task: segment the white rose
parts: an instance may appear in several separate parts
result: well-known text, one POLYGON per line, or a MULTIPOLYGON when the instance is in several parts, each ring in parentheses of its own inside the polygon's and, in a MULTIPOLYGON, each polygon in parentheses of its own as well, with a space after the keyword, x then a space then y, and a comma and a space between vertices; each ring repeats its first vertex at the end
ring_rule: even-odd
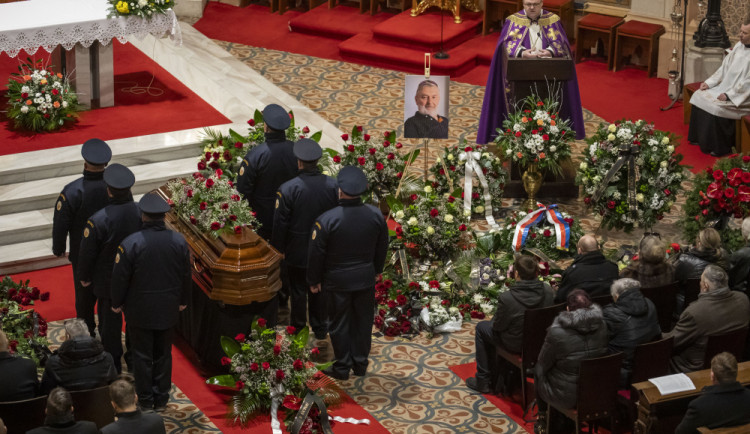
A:
POLYGON ((616 125, 614 124, 610 124, 608 128, 608 131, 612 133, 614 133, 617 129, 616 125))
POLYGON ((643 121, 644 120, 640 120, 640 119, 636 121, 636 125, 638 126, 642 125, 643 121))
POLYGON ((433 191, 431 186, 428 185, 424 187, 424 192, 427 193, 431 193, 433 191))
POLYGON ((468 217, 471 216, 471 211, 466 209, 464 211, 464 216, 468 217))
POLYGON ((396 212, 395 215, 396 218, 401 219, 404 217, 404 212, 401 210, 400 210, 396 212))
POLYGON ((612 142, 613 141, 614 141, 616 137, 615 136, 614 134, 609 134, 607 138, 607 140, 612 142))
POLYGON ((438 163, 441 161, 441 157, 437 157, 436 159, 436 163, 437 161, 438 163))
POLYGON ((410 225, 416 225, 418 222, 416 218, 417 217, 411 217, 408 221, 407 223, 410 225))
POLYGON ((485 209, 483 206, 479 205, 473 210, 477 213, 482 213, 486 210, 485 209))
POLYGON ((454 158, 455 157, 451 154, 450 153, 447 157, 448 160, 452 161, 454 158))
POLYGON ((449 312, 453 315, 457 314, 460 311, 458 307, 453 306, 449 308, 449 312))
POLYGON ((450 214, 446 214, 448 215, 445 215, 444 220, 446 223, 452 223, 454 221, 454 217, 450 214))
POLYGON ((427 233, 431 235, 435 233, 435 231, 433 227, 432 226, 428 226, 426 230, 427 233))
POLYGON ((28 106, 25 105, 21 107, 20 111, 23 113, 27 113, 29 111, 28 106))
POLYGON ((665 145, 669 144, 670 142, 669 138, 670 137, 666 136, 662 139, 661 143, 665 145))
POLYGON ((662 168, 666 168, 668 167, 668 163, 667 161, 663 161, 660 163, 660 167, 662 168))
POLYGON ((482 153, 481 156, 483 158, 489 158, 490 156, 490 154, 486 152, 484 153, 482 153))
POLYGON ((674 152, 674 146, 670 145, 667 147, 667 151, 671 153, 674 152))
POLYGON ((512 154, 512 150, 510 148, 506 150, 506 155, 510 155, 512 154))
POLYGON ((580 167, 581 170, 586 170, 588 168, 588 164, 586 162, 582 162, 579 167, 580 167))
POLYGON ((643 202, 644 200, 644 195, 640 193, 636 195, 636 200, 639 202, 643 202))
POLYGON ((549 147, 549 152, 555 152, 557 149, 555 145, 553 145, 549 147))

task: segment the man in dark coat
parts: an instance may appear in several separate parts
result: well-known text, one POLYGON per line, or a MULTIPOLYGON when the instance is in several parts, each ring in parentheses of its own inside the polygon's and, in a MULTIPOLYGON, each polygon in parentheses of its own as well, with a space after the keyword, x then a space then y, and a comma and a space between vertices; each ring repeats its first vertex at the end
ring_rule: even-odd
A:
POLYGON ((328 296, 331 341, 336 359, 335 364, 323 372, 335 379, 348 380, 350 370, 357 376, 365 376, 370 351, 375 302, 374 287, 377 275, 381 273, 385 264, 388 241, 388 230, 382 214, 376 207, 362 203, 360 196, 367 188, 367 178, 360 168, 346 165, 338 174, 339 206, 322 214, 313 225, 308 256, 307 280, 313 294, 324 290, 328 296))
POLYGON ((104 351, 102 344, 96 339, 89 335, 85 322, 81 319, 70 319, 65 322, 66 339, 60 347, 47 361, 41 384, 41 393, 46 394, 56 387, 63 387, 67 390, 84 390, 104 386, 115 380, 117 375, 111 355, 104 351))
POLYGON ((71 394, 62 387, 57 387, 50 392, 47 401, 45 415, 44 426, 27 431, 27 434, 99 434, 100 432, 95 423, 90 421, 75 421, 73 404, 71 394))
POLYGON ((307 269, 307 253, 313 224, 318 216, 336 206, 338 199, 338 192, 336 180, 320 173, 317 164, 322 155, 322 149, 314 140, 304 138, 294 144, 294 153, 298 160, 299 175, 281 185, 277 194, 271 243, 278 250, 285 255, 286 271, 289 278, 290 288, 291 312, 290 324, 298 330, 307 327, 308 315, 311 327, 317 339, 325 339, 327 332, 326 306, 322 294, 309 294, 309 286, 306 279, 307 269))
POLYGON ((664 333, 663 337, 674 337, 673 354, 670 364, 671 371, 685 373, 699 370, 703 368, 707 340, 709 335, 720 334, 748 326, 750 319, 750 302, 746 296, 736 291, 731 291, 728 287, 728 278, 726 273, 721 267, 712 264, 705 268, 701 277, 701 291, 696 301, 692 303, 682 312, 676 325, 670 332, 664 333))
POLYGON ((553 403, 562 408, 574 408, 577 400, 577 384, 579 376, 581 360, 604 356, 607 350, 607 327, 600 307, 592 303, 587 293, 582 290, 577 289, 568 294, 567 310, 560 313, 548 330, 535 369, 535 384, 539 407, 540 418, 537 423, 541 424, 545 422, 541 416, 546 411, 548 403, 553 403))
POLYGON ((690 402, 688 409, 682 421, 676 429, 675 434, 696 434, 699 427, 705 427, 712 429, 733 427, 750 424, 750 390, 742 386, 737 380, 738 362, 731 353, 725 352, 715 355, 711 362, 711 375, 712 385, 703 388, 701 396, 690 402))
POLYGON ((129 235, 139 230, 141 226, 141 215, 130 190, 135 181, 135 177, 129 169, 119 164, 114 164, 105 169, 104 178, 111 203, 94 214, 87 222, 83 234, 79 258, 78 275, 84 288, 92 286, 98 302, 99 334, 105 350, 112 355, 117 372, 121 373, 122 342, 122 314, 113 312, 110 291, 110 284, 117 247, 129 235))
POLYGON ((603 312, 604 318, 607 325, 609 340, 608 348, 611 353, 623 352, 625 356, 621 368, 621 389, 628 388, 633 361, 634 350, 637 345, 651 341, 656 337, 660 337, 661 330, 658 321, 657 311, 652 301, 644 297, 640 291, 640 283, 636 280, 628 278, 623 278, 615 281, 612 285, 611 292, 614 302, 604 307, 603 312))
POLYGON ((555 303, 565 302, 570 291, 574 289, 581 289, 587 292, 590 297, 594 297, 609 294, 611 283, 618 278, 618 268, 616 264, 606 259, 600 250, 597 240, 591 235, 584 235, 578 242, 577 246, 578 254, 571 265, 563 272, 560 285, 555 298, 555 303))
POLYGON ((190 255, 187 243, 181 234, 166 229, 164 217, 171 207, 158 194, 148 193, 138 203, 142 212, 143 228, 127 237, 118 247, 112 276, 111 289, 113 310, 118 313, 124 310, 132 345, 134 376, 141 409, 153 408, 158 411, 166 410, 171 384, 172 359, 171 355, 172 329, 177 323, 179 312, 186 308, 192 285, 190 266, 190 255))
POLYGON ((36 364, 30 359, 12 355, 10 351, 8 338, 4 331, 0 329, 0 402, 16 401, 21 400, 30 399, 36 396, 39 387, 39 383, 36 370, 36 364))
POLYGON ((294 155, 293 150, 294 143, 286 139, 285 130, 291 125, 290 114, 278 104, 270 104, 263 109, 266 141, 252 149, 247 153, 241 164, 238 174, 236 188, 248 202, 261 224, 257 234, 267 240, 271 238, 273 227, 273 219, 276 194, 281 184, 297 176, 297 159, 294 155))
POLYGON ((65 186, 57 200, 53 220, 53 241, 52 250, 54 255, 61 257, 65 255, 66 247, 66 239, 69 239, 69 260, 72 264, 75 290, 75 299, 76 317, 85 319, 91 335, 95 336, 95 323, 94 314, 96 298, 91 289, 82 287, 78 273, 78 255, 82 237, 87 219, 97 211, 107 205, 108 201, 105 183, 103 179, 103 172, 112 155, 111 150, 105 142, 99 139, 90 139, 83 144, 81 151, 84 162, 84 168, 83 177, 79 178, 65 186))
POLYGON ((129 381, 125 379, 119 379, 114 382, 109 387, 111 402, 116 414, 116 421, 105 426, 101 429, 103 434, 129 434, 133 433, 144 434, 165 434, 166 430, 162 417, 159 414, 142 412, 137 405, 137 395, 133 384, 129 381))
MULTIPOLYGON (((493 378, 498 372, 496 365, 496 347, 500 346, 511 352, 520 354, 522 347, 524 317, 526 310, 550 306, 554 296, 552 289, 547 283, 538 280, 538 263, 534 258, 524 255, 520 255, 515 259, 513 267, 516 281, 509 290, 500 294, 498 301, 497 309, 492 321, 482 321, 477 324, 475 334, 475 342, 477 365, 477 376, 466 379, 466 384, 470 389, 483 393, 491 393, 493 378)), ((500 378, 505 378, 505 373, 512 368, 503 366, 500 378)))

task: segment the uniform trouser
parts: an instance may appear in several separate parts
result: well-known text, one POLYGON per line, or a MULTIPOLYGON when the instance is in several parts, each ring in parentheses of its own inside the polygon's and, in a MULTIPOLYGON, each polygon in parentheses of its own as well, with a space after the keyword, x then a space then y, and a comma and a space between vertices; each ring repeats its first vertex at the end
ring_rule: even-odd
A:
POLYGON ((374 287, 356 291, 329 291, 328 298, 331 342, 336 360, 331 369, 345 376, 349 374, 349 370, 353 369, 357 373, 364 374, 368 365, 368 360, 371 344, 375 302, 374 287))
POLYGON ((289 279, 291 315, 290 324, 298 330, 306 327, 308 321, 315 335, 320 338, 324 338, 328 331, 327 318, 327 313, 324 293, 320 292, 315 294, 311 293, 306 278, 307 269, 291 266, 287 266, 287 272, 289 279))
POLYGON ((122 313, 116 313, 111 310, 111 299, 107 298, 99 298, 97 311, 99 320, 99 332, 104 350, 111 354, 118 374, 122 371, 121 359, 123 354, 122 343, 122 313))
POLYGON ((83 287, 80 281, 77 270, 77 261, 72 263, 75 293, 75 301, 76 317, 83 319, 86 323, 92 337, 96 336, 95 335, 96 324, 95 319, 95 307, 97 299, 93 292, 93 286, 83 287))
POLYGON ((133 363, 133 372, 135 379, 135 386, 141 408, 147 409, 153 406, 163 406, 168 402, 171 385, 172 358, 171 354, 172 334, 172 329, 160 330, 145 329, 128 324, 128 332, 132 341, 133 363))

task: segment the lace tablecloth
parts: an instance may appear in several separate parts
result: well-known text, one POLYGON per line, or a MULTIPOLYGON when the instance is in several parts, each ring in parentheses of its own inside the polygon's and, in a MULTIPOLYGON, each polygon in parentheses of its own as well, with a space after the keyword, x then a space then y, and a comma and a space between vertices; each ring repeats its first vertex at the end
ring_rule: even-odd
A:
POLYGON ((173 10, 168 10, 166 14, 158 14, 146 20, 135 16, 108 18, 109 4, 106 0, 30 0, 5 4, 0 4, 0 52, 5 52, 13 58, 22 50, 33 55, 39 47, 50 53, 58 44, 69 50, 78 43, 88 48, 95 41, 107 46, 114 37, 124 44, 128 36, 134 35, 141 39, 149 34, 158 35, 168 34, 177 45, 182 43, 180 28, 173 10))

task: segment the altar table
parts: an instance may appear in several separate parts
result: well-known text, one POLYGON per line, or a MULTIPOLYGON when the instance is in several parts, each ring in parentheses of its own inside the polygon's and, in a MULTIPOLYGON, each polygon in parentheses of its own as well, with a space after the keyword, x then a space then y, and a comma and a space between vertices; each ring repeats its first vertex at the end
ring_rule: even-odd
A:
POLYGON ((67 76, 76 90, 80 104, 92 107, 92 100, 97 101, 99 107, 114 106, 114 87, 112 39, 116 38, 123 44, 131 34, 141 39, 150 34, 158 36, 168 34, 177 45, 182 43, 180 28, 174 13, 171 9, 165 14, 156 14, 148 20, 135 16, 108 18, 110 4, 105 0, 30 0, 0 5, 0 52, 5 52, 13 58, 23 50, 32 56, 40 47, 53 55, 54 70, 67 76))

